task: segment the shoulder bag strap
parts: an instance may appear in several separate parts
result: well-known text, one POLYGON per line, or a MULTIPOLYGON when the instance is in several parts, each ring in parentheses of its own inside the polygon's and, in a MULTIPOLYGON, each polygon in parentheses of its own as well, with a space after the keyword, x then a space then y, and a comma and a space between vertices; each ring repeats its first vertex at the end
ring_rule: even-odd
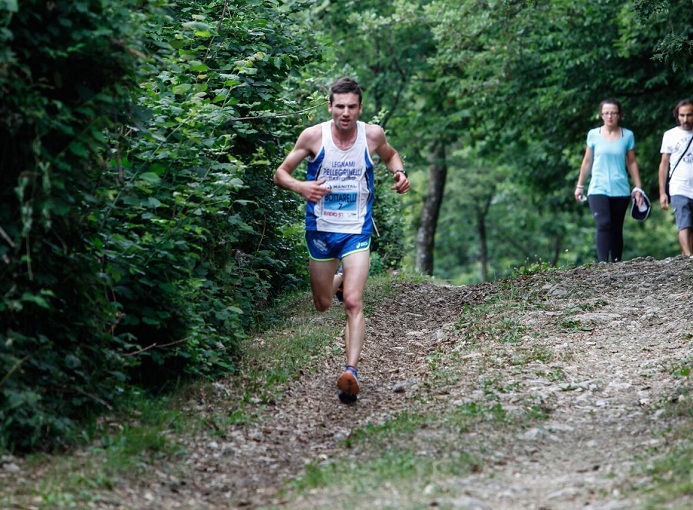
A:
POLYGON ((672 169, 671 172, 669 172, 667 181, 670 181, 673 174, 678 165, 681 161, 685 155, 693 140, 693 134, 692 134, 681 156, 672 169))

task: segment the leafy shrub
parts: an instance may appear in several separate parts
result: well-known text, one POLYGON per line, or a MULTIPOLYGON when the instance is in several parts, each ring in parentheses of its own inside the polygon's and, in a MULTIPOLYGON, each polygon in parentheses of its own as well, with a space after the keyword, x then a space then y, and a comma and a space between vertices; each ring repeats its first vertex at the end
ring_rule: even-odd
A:
MULTIPOLYGON (((376 230, 372 239, 372 251, 378 262, 377 267, 381 266, 381 271, 398 267, 405 255, 404 217, 402 213, 402 203, 403 196, 397 194, 390 189, 392 182, 389 171, 385 170, 379 174, 376 180, 376 197, 373 214, 376 230)), ((373 259, 371 265, 371 273, 380 272, 375 270, 373 259)))
POLYGON ((114 198, 108 207, 98 212, 99 221, 109 226, 101 232, 101 250, 109 260, 108 269, 114 281, 114 298, 121 304, 123 317, 116 330, 139 340, 137 359, 145 364, 146 383, 162 383, 183 373, 198 375, 215 375, 229 371, 238 340, 262 318, 260 312, 280 291, 294 288, 301 282, 294 276, 303 258, 296 239, 286 239, 283 225, 292 220, 297 205, 279 194, 271 178, 287 137, 275 112, 295 108, 282 99, 280 85, 292 67, 317 56, 304 48, 300 38, 294 39, 289 18, 277 16, 273 2, 235 2, 225 10, 223 2, 178 2, 169 19, 153 22, 148 31, 156 42, 161 63, 141 85, 134 114, 146 112, 133 120, 136 127, 114 142, 125 149, 114 153, 107 170, 110 181, 100 194, 114 198))
POLYGON ((0 56, 0 314, 0 449, 20 450, 54 445, 96 406, 109 407, 132 382, 158 386, 181 374, 214 375, 231 370, 236 341, 260 321, 262 307, 282 290, 299 285, 303 254, 291 229, 297 202, 280 195, 271 182, 271 172, 289 136, 276 111, 290 111, 295 107, 282 99, 281 83, 293 67, 317 56, 316 47, 309 48, 291 22, 288 10, 279 15, 275 2, 176 2, 171 9, 137 2, 76 0, 54 3, 28 0, 20 5, 12 1, 0 3, 3 26, 0 56))
POLYGON ((109 401, 123 380, 128 361, 116 354, 126 340, 109 335, 108 327, 115 320, 117 307, 107 299, 97 260, 89 255, 89 238, 94 232, 85 220, 85 204, 93 200, 91 193, 100 170, 97 155, 103 139, 102 130, 123 96, 117 85, 126 83, 132 74, 133 56, 125 48, 128 19, 127 5, 112 1, 41 2, 28 0, 19 4, 11 1, 0 4, 4 28, 0 36, 5 40, 0 58, 0 222, 2 238, 0 252, 0 448, 22 449, 45 444, 48 437, 59 436, 70 428, 84 407, 109 401))

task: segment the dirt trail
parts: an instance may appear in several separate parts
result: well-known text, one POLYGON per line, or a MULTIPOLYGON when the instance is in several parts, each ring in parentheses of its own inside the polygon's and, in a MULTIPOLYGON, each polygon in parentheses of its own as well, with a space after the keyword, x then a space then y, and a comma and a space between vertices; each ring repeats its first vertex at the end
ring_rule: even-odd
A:
MULTIPOLYGON (((659 261, 648 259, 529 275, 525 278, 468 287, 399 284, 394 297, 376 305, 367 320, 367 341, 359 371, 362 392, 357 406, 340 405, 335 396, 335 381, 344 356, 331 354, 315 372, 309 372, 287 388, 285 397, 270 408, 269 417, 258 425, 235 426, 221 436, 201 435, 185 446, 189 454, 179 465, 162 465, 148 477, 114 488, 110 498, 92 505, 99 508, 333 508, 340 495, 313 491, 298 501, 284 501, 280 491, 285 481, 302 476, 306 462, 349 457, 358 458, 362 451, 345 449, 342 441, 368 424, 378 425, 405 411, 445 412, 457 406, 486 399, 492 382, 496 401, 511 411, 534 401, 549 417, 525 428, 482 425, 459 437, 458 446, 485 459, 476 471, 435 481, 445 496, 427 503, 443 508, 560 510, 581 508, 605 510, 639 508, 642 502, 628 495, 627 488, 651 482, 632 471, 640 454, 664 441, 659 432, 679 418, 659 414, 658 406, 681 395, 687 378, 674 377, 674 370, 692 359, 690 319, 693 311, 693 261, 680 257, 659 261), (490 326, 502 319, 517 337, 513 342, 495 342, 488 331, 470 331, 458 322, 465 305, 489 303, 499 294, 514 295, 525 305, 496 318, 492 307, 485 312, 490 326), (448 367, 458 375, 451 384, 442 384, 432 373, 448 367), (437 354, 438 365, 432 370, 429 356, 437 354)), ((216 394, 197 396, 208 406, 222 406, 234 397, 232 385, 216 384, 216 394)), ((382 501, 373 503, 372 508, 407 508, 407 503, 384 493, 382 501)))

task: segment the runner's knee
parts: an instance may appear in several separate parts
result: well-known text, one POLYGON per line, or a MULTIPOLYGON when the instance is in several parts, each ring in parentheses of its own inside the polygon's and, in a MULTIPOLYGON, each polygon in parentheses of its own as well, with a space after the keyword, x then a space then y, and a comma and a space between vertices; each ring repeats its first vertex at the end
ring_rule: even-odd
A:
POLYGON ((353 295, 348 295, 344 294, 344 304, 345 310, 348 314, 357 313, 361 312, 363 308, 363 304, 361 296, 355 298, 353 295))
POLYGON ((316 310, 322 312, 326 311, 330 307, 332 303, 332 299, 330 298, 328 299, 324 297, 314 297, 314 303, 316 310))

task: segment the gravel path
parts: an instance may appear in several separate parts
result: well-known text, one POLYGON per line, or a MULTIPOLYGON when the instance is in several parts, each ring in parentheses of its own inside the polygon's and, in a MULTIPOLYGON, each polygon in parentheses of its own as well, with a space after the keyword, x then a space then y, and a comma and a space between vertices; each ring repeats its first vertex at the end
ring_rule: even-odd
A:
MULTIPOLYGON (((374 305, 367 318, 367 341, 359 371, 362 392, 357 405, 347 406, 337 403, 335 383, 344 356, 339 351, 340 340, 315 370, 309 370, 286 390, 285 395, 266 410, 267 417, 257 424, 232 426, 221 435, 201 433, 186 443, 187 457, 176 465, 160 465, 145 477, 116 486, 108 497, 89 506, 96 508, 334 508, 347 507, 348 495, 313 490, 299 498, 280 492, 286 481, 302 477, 307 463, 352 458, 366 454, 357 448, 347 449, 342 444, 354 431, 383 423, 404 412, 423 412, 442 415, 466 404, 490 398, 510 413, 527 408, 528 402, 547 413, 546 419, 533 421, 529 426, 496 426, 492 421, 481 422, 453 441, 444 437, 450 431, 436 430, 440 444, 472 453, 484 461, 473 471, 437 478, 430 488, 437 496, 422 495, 415 503, 385 490, 371 508, 400 508, 533 509, 540 510, 641 508, 643 504, 629 489, 653 483, 637 469, 641 454, 665 442, 662 431, 683 418, 661 412, 660 404, 686 398, 688 378, 676 377, 675 370, 692 359, 693 260, 678 257, 664 260, 645 259, 535 274, 501 282, 464 287, 399 283, 393 297, 374 305), (466 322, 463 315, 483 305, 485 328, 466 322)), ((215 384, 193 398, 199 412, 218 411, 238 396, 233 381, 215 384)), ((414 438, 430 450, 432 430, 414 438)))

